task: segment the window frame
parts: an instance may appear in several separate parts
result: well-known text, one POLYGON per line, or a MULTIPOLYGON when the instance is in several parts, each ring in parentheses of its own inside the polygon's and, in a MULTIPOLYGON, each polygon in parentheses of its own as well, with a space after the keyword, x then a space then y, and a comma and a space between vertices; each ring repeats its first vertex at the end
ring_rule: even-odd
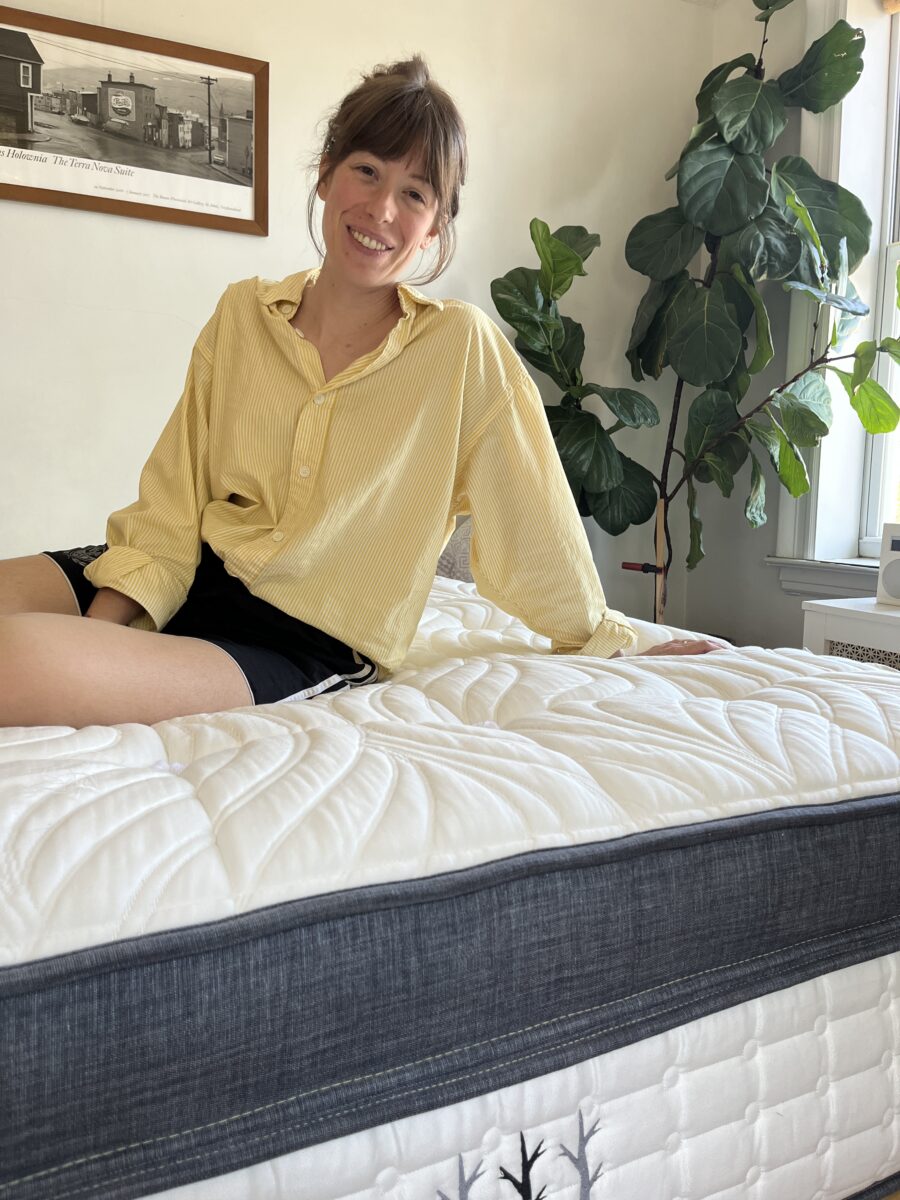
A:
MULTIPOLYGON (((900 13, 890 16, 890 70, 888 94, 888 122, 884 168, 884 216, 877 249, 879 268, 874 334, 877 343, 887 336, 896 336, 895 320, 896 308, 897 269, 900 264, 900 13)), ((861 500, 859 554, 861 558, 879 559, 881 549, 882 499, 888 439, 885 435, 866 434, 864 479, 861 500)), ((891 360, 885 355, 879 355, 873 377, 889 391, 890 376, 898 379, 891 360)))
POLYGON ((33 67, 31 63, 20 62, 20 87, 31 89, 33 85, 33 67))

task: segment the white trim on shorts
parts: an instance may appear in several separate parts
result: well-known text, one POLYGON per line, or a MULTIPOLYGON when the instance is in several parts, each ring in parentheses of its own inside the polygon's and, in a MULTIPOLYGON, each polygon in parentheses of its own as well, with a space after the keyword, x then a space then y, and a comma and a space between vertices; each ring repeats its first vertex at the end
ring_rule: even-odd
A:
POLYGON ((326 679, 302 691, 283 697, 278 701, 271 702, 274 703, 279 703, 287 701, 302 700, 318 694, 328 689, 336 683, 343 682, 345 687, 351 686, 347 680, 341 674, 334 674, 326 679))

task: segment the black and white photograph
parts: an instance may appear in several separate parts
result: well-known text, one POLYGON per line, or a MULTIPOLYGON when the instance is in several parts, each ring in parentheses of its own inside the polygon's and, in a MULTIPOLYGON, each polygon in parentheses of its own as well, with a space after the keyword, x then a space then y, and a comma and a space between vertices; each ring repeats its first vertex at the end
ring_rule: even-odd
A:
POLYGON ((201 59, 170 54, 173 43, 86 26, 77 26, 96 37, 71 36, 72 23, 0 6, 0 198, 27 200, 260 233, 265 232, 267 64, 203 50, 201 59))

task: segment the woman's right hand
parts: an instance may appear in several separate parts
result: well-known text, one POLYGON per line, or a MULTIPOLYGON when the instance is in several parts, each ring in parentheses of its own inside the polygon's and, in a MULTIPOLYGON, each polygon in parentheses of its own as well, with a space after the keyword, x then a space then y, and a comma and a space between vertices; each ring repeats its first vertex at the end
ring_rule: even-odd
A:
POLYGON ((142 605, 124 594, 112 588, 100 588, 84 616, 88 618, 124 625, 128 625, 137 617, 145 611, 142 605))

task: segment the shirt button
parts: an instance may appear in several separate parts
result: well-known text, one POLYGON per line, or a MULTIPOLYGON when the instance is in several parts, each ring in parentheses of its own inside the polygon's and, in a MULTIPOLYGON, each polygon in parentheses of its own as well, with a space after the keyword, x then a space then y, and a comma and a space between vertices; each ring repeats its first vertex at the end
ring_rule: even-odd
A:
POLYGON ((272 535, 272 540, 279 542, 283 540, 285 536, 284 531, 276 530, 272 535))
POLYGON ((292 306, 290 302, 286 301, 283 301, 278 304, 278 308, 281 313, 286 315, 291 312, 292 306))
POLYGON ((314 403, 317 405, 322 405, 325 401, 325 397, 320 394, 314 397, 314 403))
POLYGON ((299 468, 299 475, 304 478, 310 476, 310 468, 307 466, 303 466, 299 468))

